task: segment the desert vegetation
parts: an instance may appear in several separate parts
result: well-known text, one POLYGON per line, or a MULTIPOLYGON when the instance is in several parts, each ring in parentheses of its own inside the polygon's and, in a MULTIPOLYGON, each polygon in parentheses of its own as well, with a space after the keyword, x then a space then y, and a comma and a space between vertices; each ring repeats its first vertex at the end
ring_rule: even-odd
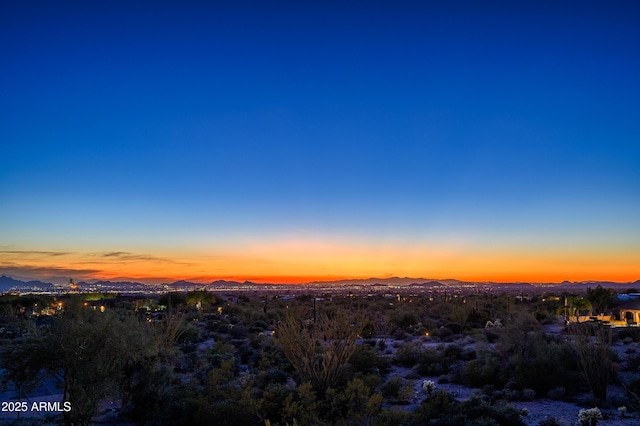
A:
POLYGON ((531 424, 532 414, 521 405, 537 400, 558 401, 575 405, 575 424, 579 410, 599 406, 605 414, 622 406, 625 418, 633 419, 637 414, 640 391, 640 330, 636 328, 609 329, 595 321, 566 326, 559 314, 564 297, 592 297, 591 304, 606 312, 612 300, 610 292, 569 295, 540 294, 526 298, 480 293, 453 296, 438 294, 399 295, 221 294, 204 291, 168 293, 160 297, 114 297, 109 295, 27 296, 0 296, 0 364, 4 393, 17 401, 33 395, 45 381, 53 381, 61 400, 71 403, 71 410, 44 417, 4 418, 5 423, 86 425, 96 421, 113 424, 276 425, 461 425, 508 425, 531 424), (611 394, 606 391, 613 387, 624 390, 611 394))

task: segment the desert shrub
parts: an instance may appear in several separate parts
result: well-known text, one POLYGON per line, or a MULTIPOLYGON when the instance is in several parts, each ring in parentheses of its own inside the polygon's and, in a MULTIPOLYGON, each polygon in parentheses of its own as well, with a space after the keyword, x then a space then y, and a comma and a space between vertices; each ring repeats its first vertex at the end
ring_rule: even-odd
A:
POLYGON ((282 384, 271 383, 261 392, 260 399, 256 401, 257 405, 256 409, 260 413, 260 417, 269 419, 272 423, 277 423, 283 420, 282 418, 283 412, 282 408, 289 395, 293 393, 292 389, 282 384))
POLYGON ((481 419, 491 419, 495 421, 495 424, 502 426, 524 426, 524 422, 521 420, 519 410, 509 405, 504 405, 494 406, 489 404, 481 398, 477 397, 472 397, 460 404, 460 412, 466 416, 469 420, 474 421, 481 419))
POLYGON ((501 378, 501 369, 503 366, 502 358, 493 350, 487 348, 478 352, 477 358, 466 363, 462 370, 461 379, 463 383, 473 387, 481 387, 487 384, 501 385, 505 382, 501 378))
POLYGON ((367 322, 364 326, 361 333, 361 336, 367 339, 369 339, 375 336, 375 328, 373 324, 369 322, 367 322))
POLYGON ((377 359, 376 363, 379 373, 385 375, 389 373, 391 369, 391 360, 389 357, 383 356, 379 356, 377 359))
POLYGON ((630 403, 626 405, 630 409, 634 411, 640 411, 640 379, 636 378, 635 379, 622 383, 623 386, 626 392, 629 395, 630 403))
POLYGON ((173 368, 166 365, 147 365, 145 369, 140 370, 136 376, 136 380, 130 385, 128 401, 123 406, 120 415, 127 419, 130 419, 141 424, 151 421, 158 421, 166 416, 173 414, 174 404, 179 404, 173 393, 178 390, 173 384, 176 380, 177 376, 173 368))
POLYGON ((354 378, 358 378, 362 380, 365 386, 372 390, 379 389, 383 383, 383 380, 379 374, 373 373, 366 374, 356 374, 354 378))
POLYGON ((408 336, 409 336, 403 329, 399 328, 398 328, 392 333, 392 337, 396 340, 403 340, 408 336))
POLYGON ((483 425, 512 426, 523 426, 524 424, 520 417, 520 411, 510 406, 495 406, 488 403, 482 398, 475 396, 461 403, 457 402, 452 396, 442 391, 438 391, 434 396, 425 400, 421 406, 416 411, 416 424, 432 424, 442 426, 466 425, 479 426, 483 425))
POLYGON ((538 322, 542 323, 546 320, 549 315, 549 313, 545 311, 537 310, 534 315, 535 318, 538 322))
POLYGON ((448 345, 440 345, 438 350, 426 349, 421 352, 416 369, 417 373, 423 375, 441 375, 451 371, 452 366, 462 360, 470 360, 475 359, 476 355, 475 349, 465 349, 462 345, 456 344, 450 344, 448 345))
POLYGON ((210 320, 205 323, 205 330, 211 332, 216 331, 220 324, 220 323, 221 322, 217 321, 210 320))
POLYGON ((245 341, 240 344, 236 345, 237 354, 235 354, 239 357, 241 364, 252 364, 260 358, 260 353, 252 347, 250 343, 245 341))
POLYGON ((539 332, 528 332, 519 340, 514 338, 508 346, 504 341, 500 344, 501 355, 509 360, 503 366, 502 377, 509 377, 514 380, 518 388, 529 388, 534 390, 539 394, 546 394, 549 390, 575 380, 578 374, 576 354, 569 345, 563 342, 552 339, 539 332))
POLYGON ((267 388, 268 385, 274 384, 278 384, 283 385, 287 383, 288 377, 287 373, 280 369, 276 368, 271 368, 267 371, 259 372, 256 376, 256 385, 261 388, 267 388))
POLYGON ((386 426, 390 425, 407 426, 415 424, 415 414, 404 410, 396 409, 383 409, 380 413, 371 423, 372 426, 386 426))
POLYGON ((509 401, 520 401, 522 398, 522 394, 519 390, 515 389, 504 389, 503 394, 505 399, 509 401))
POLYGON ((454 333, 450 329, 443 326, 439 328, 438 328, 434 334, 437 337, 443 340, 447 339, 452 337, 454 333))
POLYGON ((465 348, 461 354, 460 355, 460 359, 464 361, 469 361, 475 359, 477 355, 476 350, 473 348, 465 348))
POLYGON ((389 371, 392 363, 388 357, 379 356, 376 349, 367 345, 358 345, 349 360, 349 365, 354 373, 372 373, 376 372, 382 374, 387 374, 389 371))
POLYGON ((454 360, 456 360, 461 359, 461 355, 464 349, 462 345, 456 344, 449 344, 451 345, 446 345, 443 351, 444 358, 445 357, 454 360))
POLYGON ((399 346, 393 358, 393 363, 408 368, 415 366, 418 362, 420 358, 423 351, 420 342, 405 342, 399 346))
POLYGON ((615 364, 622 362, 622 359, 618 351, 615 350, 611 348, 609 348, 609 360, 613 363, 617 363, 615 364))
POLYGON ((445 325, 445 328, 450 330, 453 334, 460 334, 464 330, 464 326, 458 323, 449 323, 445 325))
POLYGON ((566 391, 564 387, 557 387, 548 391, 547 396, 549 399, 560 400, 564 399, 566 395, 566 391))
POLYGON ((418 317, 412 312, 403 311, 397 310, 399 311, 394 312, 391 318, 391 323, 396 327, 401 329, 406 330, 414 326, 418 323, 418 317))
POLYGON ((230 336, 234 339, 245 339, 247 338, 249 333, 247 328, 244 326, 240 325, 236 325, 232 327, 231 327, 229 331, 230 336))
POLYGON ((376 350, 370 346, 361 344, 356 347, 348 362, 353 371, 356 372, 366 373, 376 371, 376 363, 379 356, 376 350))
POLYGON ((486 323, 486 319, 483 323, 472 321, 467 321, 465 324, 465 329, 471 331, 475 331, 479 330, 483 328, 485 323, 486 323))
POLYGON ((417 373, 413 370, 412 370, 405 375, 405 379, 410 380, 417 380, 421 378, 422 376, 417 373))
POLYGON ((561 424, 558 420, 557 418, 552 416, 553 417, 547 417, 544 419, 539 421, 539 426, 560 426, 561 424))
POLYGON ((228 334, 230 329, 230 328, 229 324, 225 323, 221 323, 221 325, 220 323, 215 331, 218 333, 223 334, 228 334))
POLYGON ((522 392, 522 400, 525 401, 530 401, 534 400, 536 396, 536 392, 532 389, 524 389, 522 392))
POLYGON ((379 349, 379 350, 383 351, 387 348, 387 344, 385 339, 379 339, 377 344, 379 349))
POLYGON ((500 390, 496 390, 490 395, 493 401, 498 400, 505 399, 505 391, 500 390))
POLYGON ((434 394, 423 402, 416 412, 418 418, 422 424, 427 424, 432 420, 444 417, 454 411, 453 407, 457 404, 453 396, 444 391, 440 390, 435 392, 434 394))
POLYGON ((264 320, 256 320, 253 325, 253 327, 254 327, 264 330, 270 327, 269 326, 264 320))
POLYGON ((289 394, 285 400, 282 409, 281 416, 286 420, 286 424, 294 424, 298 423, 303 425, 312 424, 320 424, 319 419, 318 398, 310 383, 303 383, 295 389, 293 393, 289 394))
POLYGON ((613 337, 621 340, 627 344, 626 342, 640 342, 640 329, 633 327, 623 327, 616 330, 613 337))
POLYGON ((416 366, 416 373, 420 376, 429 376, 442 375, 447 372, 446 366, 439 362, 421 362, 416 366))
POLYGON ((382 400, 382 396, 371 392, 369 388, 365 386, 362 380, 356 378, 349 382, 343 391, 338 391, 332 388, 328 388, 324 400, 320 401, 319 413, 324 420, 329 424, 362 424, 379 412, 382 400))
MULTIPOLYGON (((451 344, 446 346, 442 352, 444 358, 444 362, 448 367, 454 362, 459 360, 468 361, 476 358, 477 353, 475 348, 471 347, 467 348, 459 344, 451 344)), ((466 340, 470 340, 473 344, 473 339, 464 338, 466 340)))
POLYGON ((640 353, 637 353, 633 352, 626 355, 625 361, 623 364, 623 370, 628 371, 634 372, 639 370, 640 368, 640 353))
POLYGON ((500 336, 496 329, 485 329, 484 332, 486 338, 488 343, 496 343, 498 340, 500 336))
POLYGON ((481 392, 485 395, 491 396, 494 392, 495 390, 495 386, 490 384, 489 384, 482 386, 481 392))
POLYGON ((408 403, 414 394, 413 387, 413 382, 404 380, 399 376, 394 376, 381 386, 381 390, 382 396, 387 399, 391 400, 391 402, 399 404, 404 404, 408 403))
POLYGON ((446 374, 438 377, 438 383, 449 383, 451 381, 449 375, 447 375, 446 374))
POLYGON ((446 373, 448 370, 448 363, 442 352, 431 349, 424 349, 419 355, 418 362, 416 368, 417 373, 424 376, 429 375, 440 375, 446 373))
POLYGON ((193 322, 188 322, 184 321, 179 333, 176 337, 176 343, 188 343, 201 342, 204 340, 202 330, 197 327, 193 322))

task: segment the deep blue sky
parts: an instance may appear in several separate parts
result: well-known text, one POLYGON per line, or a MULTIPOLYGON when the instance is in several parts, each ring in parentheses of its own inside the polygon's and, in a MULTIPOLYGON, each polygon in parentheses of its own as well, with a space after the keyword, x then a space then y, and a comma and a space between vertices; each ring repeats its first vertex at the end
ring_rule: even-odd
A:
MULTIPOLYGON (((189 256, 217 255, 229 246, 241 250, 308 238, 328 249, 365 245, 452 247, 466 253, 486 253, 495 250, 619 250, 640 264, 640 6, 635 2, 422 2, 298 4, 247 2, 224 7, 185 2, 50 2, 6 1, 0 7, 0 139, 3 153, 0 157, 0 249, 7 251, 53 250, 90 251, 189 251, 189 256)), ((18 268, 29 263, 14 253, 0 260, 18 268)), ((430 265, 430 253, 410 261, 430 265)))

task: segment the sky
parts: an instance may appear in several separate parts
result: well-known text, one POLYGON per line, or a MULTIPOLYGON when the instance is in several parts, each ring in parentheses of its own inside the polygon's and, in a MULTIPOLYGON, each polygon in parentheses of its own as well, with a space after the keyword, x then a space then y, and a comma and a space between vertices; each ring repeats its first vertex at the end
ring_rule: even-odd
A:
POLYGON ((0 274, 27 278, 130 279, 152 283, 185 279, 202 282, 224 279, 282 283, 392 276, 508 282, 550 282, 590 280, 633 281, 640 278, 640 5, 635 1, 267 2, 166 2, 144 1, 38 2, 2 1, 0 13, 0 274))

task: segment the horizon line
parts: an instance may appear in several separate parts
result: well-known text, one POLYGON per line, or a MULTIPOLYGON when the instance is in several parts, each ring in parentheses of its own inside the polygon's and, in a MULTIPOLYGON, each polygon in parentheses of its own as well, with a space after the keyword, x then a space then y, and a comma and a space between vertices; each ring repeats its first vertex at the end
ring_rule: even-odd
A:
MULTIPOLYGON (((585 283, 609 283, 622 285, 627 284, 634 284, 640 282, 640 278, 635 280, 622 281, 601 279, 549 281, 509 280, 464 280, 453 278, 431 278, 390 276, 392 277, 342 278, 325 280, 295 281, 268 281, 264 279, 256 278, 245 279, 238 277, 211 278, 207 279, 199 278, 182 278, 178 279, 163 277, 138 278, 130 277, 94 278, 85 278, 75 281, 75 284, 99 281, 110 282, 127 282, 145 285, 170 285, 180 282, 201 285, 210 285, 216 282, 222 281, 241 284, 247 283, 257 285, 302 285, 352 283, 376 281, 381 284, 388 284, 389 281, 398 280, 407 281, 401 284, 423 284, 429 282, 441 282, 454 281, 459 283, 478 284, 528 284, 535 285, 554 284, 558 285, 566 283, 580 284, 585 283)), ((7 277, 21 282, 38 281, 43 283, 55 285, 52 280, 59 281, 62 277, 37 278, 13 276, 9 274, 2 274, 1 277, 7 277)), ((376 284, 376 282, 371 282, 368 284, 376 284)))

